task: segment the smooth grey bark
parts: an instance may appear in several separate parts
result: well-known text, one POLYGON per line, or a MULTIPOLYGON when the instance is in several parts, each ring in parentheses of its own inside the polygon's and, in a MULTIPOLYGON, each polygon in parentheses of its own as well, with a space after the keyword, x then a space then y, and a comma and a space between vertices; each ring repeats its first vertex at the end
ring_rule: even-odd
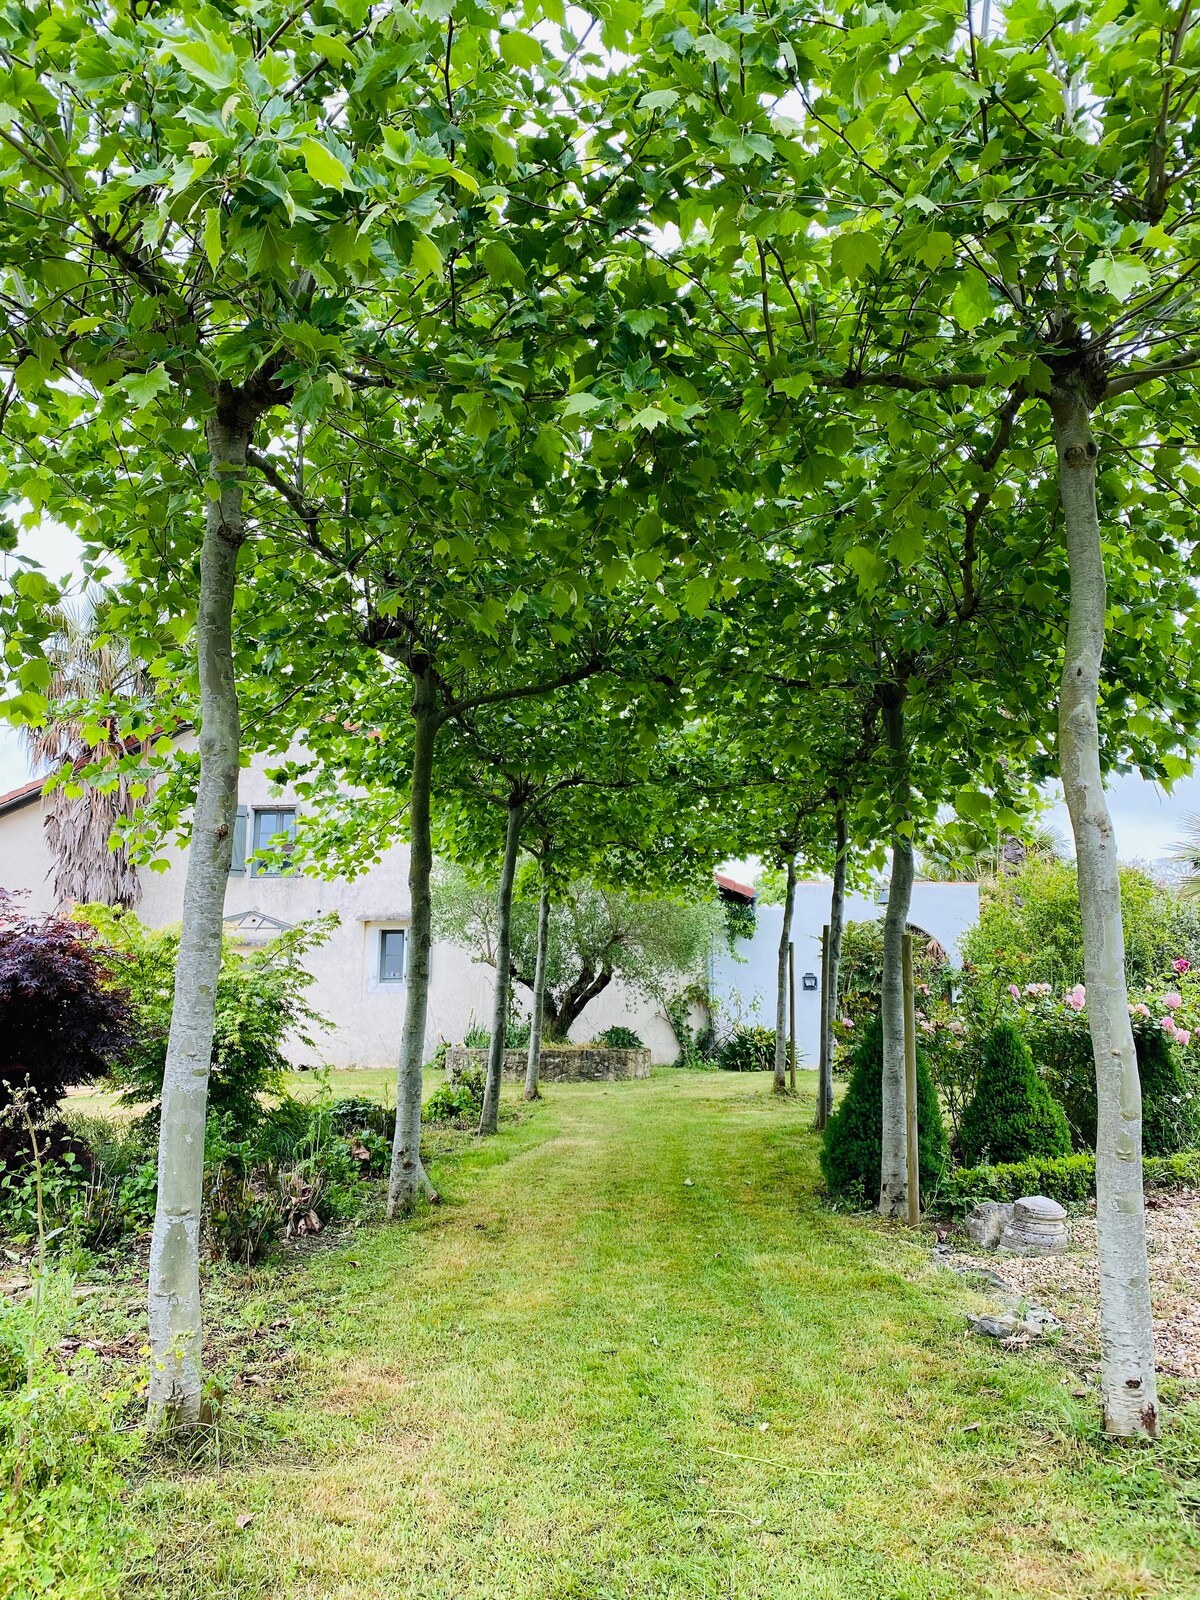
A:
POLYGON ((433 669, 427 662, 414 665, 414 738, 409 809, 410 833, 410 918, 406 974, 406 1003, 400 1058, 397 1071, 396 1116, 386 1213, 391 1218, 411 1210, 420 1192, 435 1202, 438 1196, 422 1162, 420 1150, 423 1055, 427 1018, 432 936, 432 874, 431 801, 436 736, 442 720, 433 669))
POLYGON ((1143 1188, 1141 1091, 1128 1004, 1117 843, 1104 792, 1099 746, 1098 701, 1106 612, 1106 581, 1095 492, 1097 447, 1089 425, 1092 399, 1082 373, 1052 389, 1051 404, 1070 572, 1070 608, 1059 708, 1059 765, 1076 846, 1078 891, 1083 925, 1086 1004, 1095 1064, 1098 1103, 1096 1173, 1101 1339, 1101 1392, 1105 1430, 1121 1437, 1154 1437, 1159 1431, 1143 1188))
POLYGON ((199 776, 185 880, 182 922, 163 1084, 156 1209, 149 1264, 148 1311, 151 1358, 148 1408, 151 1425, 186 1431, 200 1422, 202 1402, 202 1333, 199 1272, 206 1110, 223 930, 223 912, 236 820, 240 749, 240 721, 233 653, 233 614, 239 549, 244 539, 243 474, 254 420, 233 404, 219 409, 206 425, 212 477, 220 486, 219 494, 209 501, 201 550, 196 635, 200 689, 199 776))
POLYGON ((505 1052, 511 977, 511 906, 519 853, 521 829, 525 807, 524 799, 514 794, 509 801, 504 852, 497 903, 496 982, 487 1078, 478 1132, 483 1136, 497 1132, 499 1102, 505 1052))
POLYGON ((524 1096, 528 1102, 539 1097, 539 1075, 545 1012, 545 978, 549 933, 550 897, 547 864, 543 857, 541 865, 534 983, 524 1096))
POLYGON ((822 1076, 818 1089, 817 1129, 824 1129, 833 1110, 833 1076, 834 1042, 833 1027, 837 1012, 841 954, 844 934, 847 842, 847 829, 843 806, 839 804, 835 811, 835 856, 828 928, 826 984, 821 998, 822 1047, 821 1052, 822 1076))
MULTIPOLYGON (((893 835, 891 879, 883 929, 883 967, 881 993, 881 1012, 883 1032, 881 1186, 878 1212, 886 1217, 907 1215, 907 1148, 903 966, 903 939, 909 915, 914 874, 914 854, 911 838, 896 830, 893 835)), ((896 801, 902 812, 907 813, 906 757, 902 697, 897 694, 884 708, 884 722, 890 754, 898 776, 896 801)))
POLYGON ((789 954, 795 897, 796 863, 794 854, 789 854, 786 863, 786 883, 782 927, 778 952, 776 1021, 774 1062, 773 1093, 784 1094, 787 1088, 786 1072, 788 1056, 788 1008, 789 954))

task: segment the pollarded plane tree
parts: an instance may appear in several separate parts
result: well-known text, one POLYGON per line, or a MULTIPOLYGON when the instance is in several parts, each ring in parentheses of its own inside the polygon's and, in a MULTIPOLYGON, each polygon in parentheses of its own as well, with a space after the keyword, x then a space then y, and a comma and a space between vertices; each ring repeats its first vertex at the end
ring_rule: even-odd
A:
MULTIPOLYGON (((16 8, 0 25, 0 80, 5 103, 0 180, 7 201, 0 245, 5 321, 0 357, 9 372, 3 411, 8 480, 38 514, 53 513, 152 587, 131 609, 193 623, 199 692, 200 758, 164 1101, 158 1206, 151 1265, 151 1414, 179 1427, 194 1425, 200 1410, 199 1220, 203 1127, 224 888, 231 847, 241 740, 232 636, 240 554, 249 534, 244 501, 249 460, 288 420, 309 421, 356 384, 390 383, 414 361, 414 346, 383 348, 377 332, 416 298, 443 260, 429 233, 452 212, 456 189, 482 185, 462 164, 470 141, 430 138, 428 106, 452 90, 443 22, 364 4, 301 10, 265 2, 241 23, 189 2, 148 15, 58 3, 16 8), (199 541, 171 521, 190 514, 197 499, 206 504, 199 541)), ((525 86, 494 38, 500 21, 482 13, 458 30, 486 105, 487 179, 493 177, 499 102, 521 99, 525 86)), ((35 646, 47 632, 36 605, 54 597, 28 573, 8 608, 11 629, 35 646)), ((35 648, 7 712, 35 724, 44 714, 45 675, 35 648)))
POLYGON ((1187 454, 1197 408, 1191 374, 1200 362, 1196 341, 1194 103, 1200 54, 1190 6, 1114 18, 1097 8, 1067 22, 1048 5, 1005 10, 992 38, 964 39, 958 9, 923 13, 921 29, 901 48, 899 73, 872 75, 896 41, 876 29, 854 30, 832 44, 838 72, 850 66, 872 83, 868 112, 887 170, 837 132, 838 110, 809 97, 813 125, 826 124, 826 173, 838 169, 862 206, 843 258, 861 273, 872 323, 884 335, 849 373, 875 393, 914 396, 922 389, 991 398, 1000 424, 979 469, 1057 472, 1053 541, 1032 568, 1027 593, 1051 580, 1063 554, 1069 579, 1058 703, 1057 758, 1075 833, 1092 1037, 1101 1109, 1097 1151, 1104 1422, 1116 1434, 1154 1434, 1157 1418, 1140 1170, 1140 1098, 1125 984, 1116 841, 1104 796, 1104 765, 1124 759, 1167 781, 1187 766, 1191 720, 1178 712, 1196 699, 1195 610, 1187 575, 1193 539, 1187 454), (926 220, 914 223, 907 202, 919 181, 926 220), (947 148, 957 156, 934 171, 947 148))

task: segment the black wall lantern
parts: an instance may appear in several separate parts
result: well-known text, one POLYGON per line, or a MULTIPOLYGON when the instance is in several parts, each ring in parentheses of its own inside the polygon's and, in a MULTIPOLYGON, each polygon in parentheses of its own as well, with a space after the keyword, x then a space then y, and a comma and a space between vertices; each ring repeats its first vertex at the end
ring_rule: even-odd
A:
POLYGON ((818 988, 818 981, 817 977, 814 973, 808 972, 803 975, 802 982, 802 988, 806 991, 816 991, 818 988))

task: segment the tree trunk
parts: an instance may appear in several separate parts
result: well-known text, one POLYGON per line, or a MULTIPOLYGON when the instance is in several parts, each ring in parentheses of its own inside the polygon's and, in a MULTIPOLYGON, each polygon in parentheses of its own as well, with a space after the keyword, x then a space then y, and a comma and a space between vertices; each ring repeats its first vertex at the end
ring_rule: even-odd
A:
MULTIPOLYGON (((891 879, 883 933, 883 966, 881 996, 883 1035, 881 1189, 878 1209, 883 1216, 902 1216, 907 1214, 907 1139, 905 1069, 905 1029, 903 979, 903 938, 908 921, 914 872, 914 856, 911 838, 896 830, 893 835, 891 879)), ((883 709, 887 740, 898 777, 895 801, 906 822, 907 794, 902 696, 898 695, 883 709)))
POLYGON ((1083 925, 1087 1011, 1095 1063, 1098 1104, 1096 1174, 1101 1336, 1101 1390, 1105 1429, 1113 1435, 1154 1437, 1159 1431, 1142 1176, 1141 1093, 1127 997, 1123 927, 1116 839, 1104 792, 1099 750, 1098 699, 1106 610, 1106 583, 1095 494, 1096 445, 1091 433, 1088 397, 1082 383, 1054 388, 1051 398, 1070 574, 1070 613, 1060 697, 1059 732, 1060 771, 1076 844, 1078 891, 1083 925))
POLYGON ((562 995, 561 1001, 556 1002, 552 994, 547 993, 545 998, 546 1012, 549 1022, 546 1035, 553 1042, 568 1043, 571 1028, 591 1002, 613 982, 613 970, 604 968, 597 974, 585 966, 579 977, 562 995))
POLYGON ((200 688, 199 777, 187 863, 182 920, 162 1096, 156 1213, 150 1254, 148 1296, 150 1360, 149 1415, 151 1424, 185 1431, 200 1421, 202 1397, 202 1339, 199 1269, 207 1091, 211 1063, 217 983, 222 953, 223 912, 236 820, 240 748, 240 721, 234 665, 232 624, 239 548, 245 537, 242 474, 254 421, 235 409, 231 417, 220 409, 206 426, 213 479, 220 483, 219 497, 209 500, 201 552, 196 635, 200 688))
POLYGON ((539 1097, 539 1076, 545 1008, 545 977, 549 932, 550 901, 547 864, 544 857, 541 864, 535 971, 524 1097, 528 1102, 539 1097))
POLYGON ((835 854, 827 945, 827 971, 821 1006, 822 1044, 821 1048, 822 1078, 818 1088, 818 1102, 816 1126, 819 1130, 826 1126, 833 1107, 834 1022, 837 1014, 841 951, 844 930, 847 841, 847 831, 844 811, 840 803, 835 809, 835 854))
POLYGON ((777 969, 777 993, 773 1093, 782 1094, 787 1090, 788 991, 789 951, 795 898, 796 864, 794 854, 789 854, 786 864, 786 885, 777 969))
POLYGON ((441 722, 432 667, 425 663, 414 670, 414 741, 409 810, 410 830, 410 920, 406 969, 406 1000, 402 1044, 397 1076, 396 1119, 389 1181, 387 1210, 389 1218, 411 1210, 420 1191, 433 1201, 438 1197, 423 1165, 420 1150, 423 1059, 427 1016, 432 932, 431 874, 433 861, 430 812, 436 736, 441 722))
POLYGON ((496 951, 496 982, 487 1078, 479 1127, 480 1135, 495 1134, 498 1124, 498 1111, 505 1053, 510 989, 511 912, 513 889, 518 861, 521 829, 525 806, 524 800, 510 796, 507 820, 505 847, 499 888, 496 951))

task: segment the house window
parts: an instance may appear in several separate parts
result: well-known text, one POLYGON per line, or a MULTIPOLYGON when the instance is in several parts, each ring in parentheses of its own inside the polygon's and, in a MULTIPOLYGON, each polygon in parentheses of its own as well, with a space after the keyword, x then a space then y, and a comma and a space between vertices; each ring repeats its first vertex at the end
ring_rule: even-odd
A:
POLYGON ((265 861, 257 860, 252 863, 253 876, 283 875, 291 872, 290 856, 295 835, 296 813, 295 808, 274 808, 270 809, 256 809, 253 813, 252 841, 254 855, 267 850, 282 851, 282 855, 275 854, 271 859, 265 861))
POLYGON ((379 961, 378 974, 380 982, 402 982, 406 975, 407 942, 405 929, 386 929, 380 931, 379 944, 379 961))

